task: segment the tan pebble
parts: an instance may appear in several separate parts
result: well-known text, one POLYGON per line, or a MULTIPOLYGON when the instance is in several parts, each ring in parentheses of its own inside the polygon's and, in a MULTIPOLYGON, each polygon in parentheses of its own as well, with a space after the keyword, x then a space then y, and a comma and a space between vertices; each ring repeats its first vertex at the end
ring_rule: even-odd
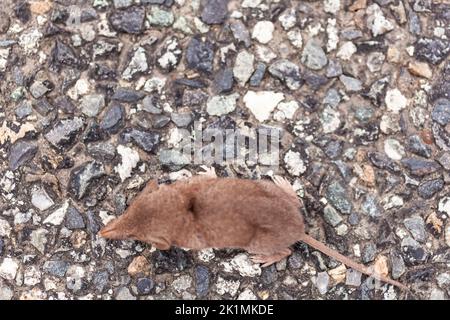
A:
POLYGON ((358 10, 366 8, 367 4, 367 0, 356 0, 348 9, 353 12, 354 11, 358 11, 358 10))
POLYGON ((133 259, 133 260, 128 267, 128 273, 132 276, 136 276, 134 275, 145 273, 149 271, 149 264, 147 260, 144 256, 138 256, 133 259))
POLYGON ((361 179, 367 186, 371 187, 375 186, 375 172, 372 166, 368 165, 363 165, 362 168, 363 172, 361 178, 361 179))
POLYGON ((399 50, 397 48, 393 47, 389 47, 387 53, 387 58, 388 62, 395 63, 399 63, 401 58, 401 54, 399 50))
POLYGON ((373 268, 374 266, 374 271, 375 273, 383 276, 387 276, 389 272, 388 261, 387 257, 383 255, 379 255, 376 259, 373 268))
POLYGON ((411 74, 429 79, 432 77, 432 71, 428 64, 424 62, 423 62, 414 61, 410 62, 408 66, 408 70, 411 74))
POLYGON ((336 283, 344 282, 344 281, 346 277, 347 269, 345 265, 343 264, 341 264, 341 265, 335 268, 328 271, 328 273, 330 276, 335 282, 336 283))
POLYGON ((432 212, 426 219, 426 224, 431 227, 435 234, 441 234, 443 225, 443 221, 439 218, 437 216, 435 212, 432 212))
POLYGON ((448 247, 450 247, 450 222, 447 222, 445 229, 445 242, 448 247))
POLYGON ((50 2, 46 1, 32 1, 30 4, 30 8, 31 12, 37 15, 41 15, 47 13, 52 8, 52 4, 50 2))

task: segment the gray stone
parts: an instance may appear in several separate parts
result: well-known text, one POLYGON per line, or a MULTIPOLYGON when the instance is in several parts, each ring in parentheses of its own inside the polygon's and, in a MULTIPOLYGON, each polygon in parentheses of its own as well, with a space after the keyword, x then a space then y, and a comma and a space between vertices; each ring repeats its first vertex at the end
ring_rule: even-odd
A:
POLYGON ((434 106, 433 110, 431 114, 432 119, 438 123, 445 126, 446 125, 450 122, 450 100, 448 99, 442 98, 437 100, 434 104, 434 106))
POLYGON ((121 134, 122 139, 127 142, 131 141, 134 144, 145 151, 150 153, 154 152, 160 141, 160 134, 155 131, 144 131, 133 128, 129 128, 124 131, 121 134))
POLYGON ((445 170, 450 170, 450 153, 446 152, 443 152, 437 159, 437 161, 443 166, 445 170))
POLYGON ((328 290, 329 278, 329 276, 327 272, 321 272, 317 274, 316 282, 316 286, 318 290, 321 295, 325 294, 328 290))
POLYGON ((190 164, 190 158, 182 154, 180 151, 171 149, 165 149, 160 151, 159 160, 163 166, 164 165, 169 166, 169 167, 174 168, 182 167, 186 165, 190 164))
POLYGON ((133 90, 133 89, 118 87, 115 91, 112 97, 111 98, 112 100, 116 100, 122 102, 129 103, 133 103, 138 101, 144 98, 145 94, 139 91, 133 90))
POLYGON ((216 92, 219 93, 229 92, 232 89, 233 85, 233 72, 231 68, 227 68, 219 70, 214 78, 214 87, 216 92))
POLYGON ((44 82, 37 80, 39 81, 34 81, 29 90, 33 97, 37 99, 42 97, 43 96, 47 93, 51 91, 51 89, 50 85, 46 82, 44 80, 44 82))
POLYGON ((251 41, 250 34, 244 23, 240 20, 238 20, 230 22, 230 28, 232 32, 235 39, 239 42, 243 42, 246 47, 248 47, 251 45, 251 41))
POLYGON ((423 218, 419 217, 413 217, 409 218, 405 218, 403 222, 405 226, 411 233, 414 239, 420 242, 425 242, 427 238, 427 234, 425 230, 425 224, 423 218))
POLYGON ((322 48, 318 40, 311 38, 306 44, 303 50, 301 61, 304 65, 313 70, 319 70, 326 66, 328 60, 325 53, 322 48))
POLYGON ((202 21, 209 25, 216 24, 221 24, 225 21, 228 14, 228 0, 206 0, 202 11, 201 16, 202 21))
POLYGON ((326 192, 326 196, 331 205, 342 213, 345 214, 350 214, 352 210, 352 203, 348 197, 349 195, 346 189, 337 181, 333 181, 327 188, 326 192))
POLYGON ((246 50, 242 50, 237 54, 235 64, 233 68, 233 76, 241 86, 245 85, 252 75, 254 71, 254 55, 246 50))
POLYGON ((86 193, 93 182, 97 179, 101 177, 106 174, 103 164, 95 161, 91 161, 73 169, 70 174, 69 189, 75 197, 76 199, 80 200, 86 193))
POLYGON ((49 260, 45 262, 43 266, 43 270, 44 272, 54 276, 61 277, 65 276, 66 273, 69 266, 69 263, 65 261, 61 260, 49 260))
POLYGON ((341 97, 339 93, 336 89, 332 88, 327 91, 325 96, 323 100, 323 104, 331 106, 332 108, 336 108, 339 104, 341 100, 341 97))
POLYGON ((138 6, 133 6, 123 10, 117 10, 112 13, 109 18, 109 22, 116 31, 133 34, 138 34, 142 32, 144 28, 145 8, 138 6))
POLYGON ((90 95, 84 96, 81 102, 80 106, 81 110, 86 116, 90 117, 94 117, 98 115, 105 105, 105 99, 103 95, 99 94, 94 94, 90 95))
POLYGON ((32 106, 30 101, 29 100, 25 100, 21 102, 20 102, 15 111, 15 113, 17 117, 19 120, 24 118, 31 114, 32 112, 32 106))
POLYGON ((391 268, 392 277, 393 279, 397 279, 402 275, 404 274, 406 270, 404 261, 400 254, 394 250, 391 250, 390 254, 391 268))
POLYGON ((142 104, 142 109, 147 112, 149 113, 156 114, 161 114, 162 112, 162 110, 158 107, 156 106, 156 102, 157 98, 154 96, 147 96, 143 99, 142 104))
POLYGON ((326 77, 331 78, 338 77, 342 75, 342 67, 339 61, 335 60, 329 60, 328 65, 326 71, 326 77))
POLYGON ((408 264, 412 265, 425 262, 428 256, 428 254, 424 248, 415 240, 412 238, 408 236, 407 236, 402 239, 401 245, 404 259, 407 263, 408 264))
POLYGON ((409 22, 409 29, 410 33, 417 35, 420 35, 421 33, 421 25, 419 17, 414 11, 410 10, 408 10, 409 22))
POLYGON ((411 135, 407 140, 407 150, 417 155, 428 158, 431 157, 432 151, 431 147, 425 144, 421 138, 417 135, 411 135))
POLYGON ((3 34, 7 32, 10 26, 10 18, 6 12, 0 11, 0 34, 3 34))
POLYGON ((43 211, 49 208, 54 205, 54 201, 52 199, 45 190, 41 187, 35 187, 32 189, 31 196, 31 201, 34 206, 40 210, 43 211))
POLYGON ((63 65, 76 68, 79 67, 81 62, 77 55, 72 47, 69 46, 58 40, 56 40, 54 48, 52 52, 53 62, 57 64, 58 65, 63 65))
POLYGON ((371 262, 375 259, 376 253, 377 252, 375 244, 373 242, 369 242, 363 247, 362 254, 362 260, 364 264, 371 262))
POLYGON ((198 37, 193 37, 189 43, 186 52, 186 61, 189 68, 204 72, 210 73, 213 69, 214 55, 214 49, 213 44, 209 41, 202 42, 198 37))
POLYGON ((255 70, 249 81, 250 86, 252 86, 256 87, 260 85, 262 81, 265 74, 266 68, 267 68, 265 64, 261 62, 258 62, 256 66, 255 70))
POLYGON ((346 280, 345 284, 349 286, 359 287, 361 284, 361 278, 362 274, 360 272, 350 268, 351 269, 347 269, 346 280))
POLYGON ((296 90, 300 88, 301 84, 301 76, 299 67, 294 63, 285 59, 281 59, 276 61, 270 66, 268 70, 271 75, 281 80, 291 90, 296 90))
POLYGON ((175 124, 178 127, 187 127, 192 121, 192 114, 187 112, 182 112, 184 113, 172 113, 171 115, 171 119, 175 124))
POLYGON ((344 75, 341 75, 339 78, 340 80, 343 84, 347 92, 356 92, 362 90, 362 85, 361 81, 355 78, 344 75))
MULTIPOLYGON (((13 290, 2 281, 0 281, 0 301, 9 300, 10 300, 13 298, 14 294, 13 290)), ((0 23, 0 34, 1 32, 1 26, 2 28, 1 22, 0 23)), ((0 21, 1 21, 2 17, 0 13, 0 21)))
POLYGON ((148 22, 152 25, 158 26, 167 27, 171 26, 174 22, 174 16, 172 12, 170 11, 163 10, 157 7, 152 7, 149 14, 147 14, 147 18, 148 22))
POLYGON ((200 265, 195 268, 195 287, 197 295, 200 298, 206 297, 209 291, 210 279, 210 273, 208 268, 204 266, 200 265))
POLYGON ((374 113, 374 109, 372 107, 368 106, 359 106, 361 107, 357 107, 355 111, 355 118, 359 121, 365 123, 369 121, 372 117, 374 113))
POLYGON ((78 117, 73 118, 69 118, 64 120, 61 120, 47 133, 44 136, 54 147, 62 151, 67 150, 72 146, 75 141, 76 137, 83 127, 83 120, 78 117))
POLYGON ((444 186, 444 182, 442 178, 436 178, 438 179, 434 179, 426 181, 420 183, 418 187, 418 192, 419 196, 425 199, 429 199, 433 197, 433 195, 442 190, 444 186))
POLYGON ((85 227, 85 223, 83 218, 79 211, 74 207, 70 206, 67 211, 66 216, 66 220, 65 225, 68 229, 72 230, 79 229, 84 229, 85 227))
POLYGON ((362 201, 361 208, 362 212, 368 215, 373 218, 381 217, 382 213, 377 197, 371 194, 366 194, 363 198, 363 203, 362 201))
POLYGON ((132 5, 133 4, 133 0, 113 0, 114 6, 115 8, 120 9, 128 7, 132 5))
POLYGON ((95 159, 108 162, 114 159, 116 154, 116 149, 114 145, 110 143, 107 143, 100 142, 96 143, 91 143, 87 145, 87 150, 89 154, 90 155, 95 159))
POLYGON ((170 122, 171 118, 167 116, 163 115, 155 115, 153 118, 153 125, 155 129, 159 129, 164 127, 170 122))
POLYGON ((11 146, 9 156, 9 166, 11 170, 15 170, 29 161, 34 158, 34 156, 38 150, 38 145, 34 142, 23 140, 18 140, 11 146))
POLYGON ((139 278, 136 283, 136 287, 139 295, 148 295, 154 287, 154 283, 151 279, 147 278, 139 278))
POLYGON ((110 133, 117 133, 122 125, 123 123, 125 111, 122 105, 118 103, 113 103, 110 104, 110 105, 106 110, 104 115, 100 123, 100 128, 110 133))
POLYGON ((343 221, 343 218, 342 217, 332 206, 328 205, 323 209, 323 212, 325 221, 334 227, 336 226, 343 221))
POLYGON ((93 276, 92 282, 98 292, 100 293, 104 292, 104 291, 108 284, 109 279, 109 275, 107 271, 101 270, 103 271, 96 271, 93 276))
POLYGON ((236 107, 236 102, 239 97, 239 93, 234 93, 230 95, 226 95, 214 96, 208 99, 207 106, 206 110, 209 115, 215 115, 219 116, 227 114, 234 111, 236 107))

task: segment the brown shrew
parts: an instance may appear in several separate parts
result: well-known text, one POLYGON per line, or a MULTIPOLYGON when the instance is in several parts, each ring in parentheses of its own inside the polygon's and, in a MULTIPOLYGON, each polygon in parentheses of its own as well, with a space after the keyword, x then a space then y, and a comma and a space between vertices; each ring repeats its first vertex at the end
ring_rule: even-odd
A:
POLYGON ((152 180, 132 202, 125 213, 105 226, 99 233, 103 237, 111 239, 134 239, 149 243, 161 250, 168 250, 171 246, 175 246, 197 250, 208 248, 241 248, 247 250, 255 263, 262 263, 264 268, 288 256, 293 252, 288 248, 299 241, 303 242, 351 268, 382 281, 389 283, 405 290, 410 290, 399 282, 382 275, 376 274, 367 267, 352 260, 306 234, 304 221, 300 211, 302 204, 290 183, 280 176, 274 176, 273 181, 230 178, 218 178, 213 169, 208 169, 204 174, 168 185, 158 185, 157 180, 152 180))

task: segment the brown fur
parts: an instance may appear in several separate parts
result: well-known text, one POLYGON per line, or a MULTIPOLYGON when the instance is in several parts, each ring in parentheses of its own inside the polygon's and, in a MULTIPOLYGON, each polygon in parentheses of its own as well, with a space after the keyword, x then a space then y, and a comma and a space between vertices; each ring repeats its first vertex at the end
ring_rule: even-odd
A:
POLYGON ((301 204, 291 186, 286 180, 276 176, 273 183, 268 181, 198 176, 186 181, 179 181, 169 185, 157 185, 156 181, 150 182, 140 194, 136 197, 123 215, 110 223, 99 232, 101 236, 112 239, 135 239, 153 244, 156 248, 166 250, 173 245, 197 250, 205 248, 242 248, 255 255, 253 260, 268 265, 288 256, 291 252, 288 248, 297 241, 303 241, 335 259, 363 273, 374 276, 381 280, 406 289, 402 284, 386 277, 373 275, 368 268, 351 260, 305 234, 304 221, 300 212, 301 204))

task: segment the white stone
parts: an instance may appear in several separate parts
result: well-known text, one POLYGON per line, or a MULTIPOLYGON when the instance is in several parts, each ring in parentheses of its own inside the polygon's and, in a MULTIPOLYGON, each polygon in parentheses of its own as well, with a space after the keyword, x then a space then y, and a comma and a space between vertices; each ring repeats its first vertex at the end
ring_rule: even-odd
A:
POLYGON ((306 171, 306 167, 303 161, 300 156, 300 154, 301 153, 290 150, 285 154, 284 159, 284 161, 286 165, 288 171, 291 175, 295 176, 299 176, 305 172, 306 171))
POLYGON ((255 52, 258 58, 258 60, 261 60, 262 62, 269 63, 276 58, 277 58, 277 56, 272 50, 265 46, 261 45, 256 45, 256 47, 255 52))
POLYGON ((395 160, 401 160, 405 154, 405 152, 404 148, 399 141, 398 141, 394 139, 390 138, 385 140, 384 145, 384 150, 387 156, 392 159, 395 160))
POLYGON ((278 93, 271 91, 257 91, 259 92, 252 91, 248 91, 244 97, 243 101, 246 106, 252 113, 259 122, 263 122, 269 119, 272 112, 276 107, 284 98, 283 93, 278 93))
POLYGON ((32 190, 31 200, 32 204, 37 208, 42 211, 43 211, 49 208, 54 205, 53 201, 44 189, 40 187, 37 188, 34 188, 33 192, 32 190))
POLYGON ((339 58, 343 60, 350 60, 353 54, 357 52, 357 49, 355 45, 350 41, 346 41, 348 42, 343 43, 339 49, 336 55, 339 58))
POLYGON ((173 281, 172 286, 178 293, 181 293, 185 291, 189 288, 190 288, 192 284, 192 280, 191 276, 187 275, 182 275, 173 281))
POLYGON ((127 67, 124 71, 122 75, 122 78, 126 80, 130 80, 132 79, 133 75, 139 72, 144 72, 148 70, 148 65, 146 56, 145 52, 145 48, 139 47, 135 52, 129 63, 127 67))
POLYGON ((323 132, 325 133, 329 133, 333 132, 338 129, 341 124, 339 111, 336 110, 328 106, 327 105, 322 113, 320 119, 323 128, 323 132))
POLYGON ((8 221, 4 220, 5 219, 0 219, 0 237, 9 237, 11 232, 11 227, 8 221))
POLYGON ((327 35, 327 52, 330 52, 336 49, 339 41, 339 37, 338 32, 336 25, 336 19, 330 17, 327 21, 327 25, 326 29, 327 35))
POLYGON ((374 37, 385 33, 394 29, 393 23, 384 16, 383 12, 378 4, 373 4, 366 8, 367 20, 367 27, 371 30, 374 37))
POLYGON ((237 299, 238 300, 257 300, 257 298, 255 294, 248 288, 245 289, 240 293, 237 299))
POLYGON ((316 279, 315 284, 318 290, 321 295, 325 294, 328 290, 329 278, 329 276, 327 272, 321 272, 317 274, 317 278, 316 279))
POLYGON ((303 44, 303 40, 301 32, 301 30, 297 28, 295 28, 286 33, 289 40, 293 46, 300 49, 301 48, 303 44))
POLYGON ((74 100, 78 100, 80 96, 87 94, 89 92, 90 86, 89 82, 86 79, 82 78, 78 80, 77 81, 74 86, 67 91, 67 95, 72 99, 74 100))
POLYGON ((212 248, 206 248, 208 249, 199 250, 197 255, 199 260, 203 261, 204 262, 208 262, 212 261, 215 257, 215 254, 213 249, 212 248))
POLYGON ((234 297, 236 294, 238 290, 240 285, 240 281, 238 280, 227 280, 219 276, 217 281, 216 284, 216 291, 219 295, 223 295, 227 293, 231 295, 230 296, 234 297))
POLYGON ((69 206, 69 201, 66 200, 64 204, 58 209, 56 210, 46 218, 43 222, 45 224, 47 224, 60 225, 63 221, 65 217, 67 210, 69 206))
POLYGON ((10 48, 0 48, 0 71, 2 72, 6 70, 7 62, 7 60, 9 56, 10 52, 10 48))
POLYGON ((233 70, 233 74, 239 84, 243 86, 249 79, 253 73, 254 71, 254 65, 253 67, 254 59, 254 55, 249 52, 245 50, 242 50, 244 51, 239 52, 236 58, 235 64, 233 70))
POLYGON ((450 216, 450 197, 444 197, 439 200, 438 209, 439 212, 443 212, 450 216))
POLYGON ((36 266, 29 266, 31 267, 27 267, 24 273, 24 284, 28 286, 33 286, 39 283, 41 278, 41 272, 40 272, 38 267, 36 266))
POLYGON ((130 176, 132 171, 137 165, 140 159, 139 154, 136 150, 130 148, 122 145, 117 146, 117 152, 120 154, 122 159, 120 164, 117 165, 113 170, 118 173, 120 177, 122 182, 126 180, 130 176))
POLYGON ((256 8, 261 4, 263 0, 243 0, 242 4, 242 8, 256 8))
POLYGON ((19 266, 19 264, 17 260, 13 258, 6 257, 0 265, 0 277, 7 280, 13 280, 16 276, 19 266))
POLYGON ((252 34, 252 38, 256 39, 259 43, 265 44, 269 43, 272 39, 273 35, 274 27, 273 23, 269 21, 258 21, 254 27, 253 30, 252 34))
POLYGON ((152 77, 146 81, 143 89, 147 92, 153 93, 151 92, 157 92, 161 94, 164 87, 166 83, 166 78, 162 77, 152 77))
POLYGON ((398 113, 407 106, 407 102, 408 102, 405 96, 396 88, 392 89, 387 90, 385 98, 385 102, 388 109, 389 110, 395 113, 398 113))
POLYGON ((290 8, 282 13, 279 17, 278 19, 280 22, 284 30, 288 30, 295 26, 295 25, 297 21, 295 8, 290 8))
POLYGON ((31 31, 24 33, 21 34, 18 41, 19 45, 23 48, 26 54, 28 54, 36 52, 36 48, 39 46, 40 42, 39 40, 42 38, 43 34, 37 29, 32 29, 31 31))
POLYGON ((259 265, 260 264, 254 264, 250 259, 247 254, 243 253, 237 255, 232 259, 230 263, 233 269, 239 272, 241 276, 246 277, 253 277, 261 275, 261 269, 259 265))
POLYGON ((335 14, 339 11, 340 7, 340 0, 324 0, 324 11, 328 13, 335 14))
POLYGON ((299 104, 295 101, 290 101, 288 102, 280 102, 277 106, 277 110, 279 110, 274 113, 274 119, 278 121, 282 121, 286 119, 288 119, 292 120, 295 114, 299 107, 299 104))
POLYGON ((207 106, 206 110, 209 115, 214 115, 219 116, 227 114, 234 111, 236 107, 236 102, 239 97, 239 93, 234 93, 230 95, 224 95, 214 96, 210 98, 207 102, 207 106))
POLYGON ((388 134, 396 133, 396 132, 400 131, 400 129, 399 118, 395 116, 397 115, 388 114, 384 114, 381 119, 380 124, 380 129, 383 133, 388 134))

